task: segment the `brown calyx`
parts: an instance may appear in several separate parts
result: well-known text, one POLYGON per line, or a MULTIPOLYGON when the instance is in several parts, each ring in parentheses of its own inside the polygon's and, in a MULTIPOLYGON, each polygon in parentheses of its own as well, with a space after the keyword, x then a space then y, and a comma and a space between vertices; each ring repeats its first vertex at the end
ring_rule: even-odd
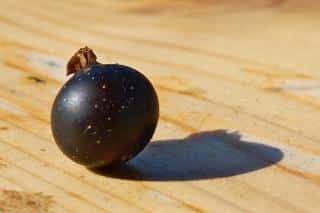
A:
POLYGON ((80 71, 94 64, 100 64, 97 62, 97 58, 95 54, 92 49, 91 49, 86 46, 83 48, 81 48, 72 56, 67 65, 67 70, 66 74, 68 75, 79 72, 80 71))

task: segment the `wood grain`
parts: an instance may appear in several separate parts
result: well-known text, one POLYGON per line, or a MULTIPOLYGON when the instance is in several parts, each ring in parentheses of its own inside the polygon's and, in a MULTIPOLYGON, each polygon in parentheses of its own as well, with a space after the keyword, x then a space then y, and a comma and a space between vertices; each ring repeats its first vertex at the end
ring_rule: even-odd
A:
POLYGON ((1 0, 0 21, 0 212, 271 212, 320 212, 320 198, 320 79, 318 54, 320 45, 320 3, 315 0, 254 0, 246 1, 234 0, 170 1, 166 0, 138 1, 69 0, 65 1, 35 0, 1 0), (68 160, 55 145, 50 131, 50 108, 56 94, 68 77, 64 76, 66 62, 75 51, 85 45, 94 48, 101 62, 126 64, 136 68, 150 78, 158 92, 161 108, 160 122, 152 142, 147 149, 125 166, 113 171, 104 170, 90 171, 68 160))

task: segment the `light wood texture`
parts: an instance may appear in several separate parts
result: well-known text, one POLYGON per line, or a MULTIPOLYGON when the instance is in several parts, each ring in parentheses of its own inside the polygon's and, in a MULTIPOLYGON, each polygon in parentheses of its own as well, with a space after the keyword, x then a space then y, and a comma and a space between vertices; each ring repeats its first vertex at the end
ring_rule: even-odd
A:
POLYGON ((0 17, 0 212, 260 212, 320 212, 320 59, 320 4, 316 1, 282 0, 171 1, 167 0, 139 1, 70 0, 66 1, 36 0, 1 0, 0 17), (50 130, 50 108, 56 94, 67 79, 64 75, 66 62, 75 51, 86 44, 95 50, 101 62, 126 64, 136 68, 150 78, 158 91, 161 108, 161 119, 155 135, 147 149, 125 167, 113 172, 103 171, 95 173, 75 164, 66 158, 55 145, 50 130))

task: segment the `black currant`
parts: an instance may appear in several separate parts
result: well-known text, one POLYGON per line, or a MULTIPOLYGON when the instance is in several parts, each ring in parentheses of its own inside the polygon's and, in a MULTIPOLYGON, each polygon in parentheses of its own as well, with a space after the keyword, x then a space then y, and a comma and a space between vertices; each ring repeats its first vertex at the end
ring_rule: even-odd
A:
POLYGON ((67 74, 74 74, 65 84, 58 94, 53 104, 51 116, 51 123, 53 135, 56 142, 62 152, 76 162, 90 168, 102 167, 127 161, 135 156, 144 149, 151 139, 156 128, 159 116, 159 105, 157 96, 155 90, 149 80, 142 74, 136 70, 127 66, 116 64, 101 64, 96 61, 96 57, 92 50, 86 47, 81 49, 70 59, 67 69, 67 74))

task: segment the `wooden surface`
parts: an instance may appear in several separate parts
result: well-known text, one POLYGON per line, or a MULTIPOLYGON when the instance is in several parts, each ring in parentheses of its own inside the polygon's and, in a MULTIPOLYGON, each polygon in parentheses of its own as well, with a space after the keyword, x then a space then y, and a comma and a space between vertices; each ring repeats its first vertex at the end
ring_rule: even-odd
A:
POLYGON ((0 202, 0 212, 267 212, 320 212, 320 58, 320 3, 316 0, 281 0, 171 1, 167 0, 139 1, 70 0, 66 1, 36 0, 0 0, 0 202), (75 51, 85 45, 94 49, 102 62, 126 64, 136 68, 150 78, 158 91, 161 107, 161 119, 151 145, 125 167, 112 172, 106 171, 93 172, 73 163, 62 154, 53 141, 49 125, 50 109, 55 95, 67 79, 64 75, 66 62, 75 51))

